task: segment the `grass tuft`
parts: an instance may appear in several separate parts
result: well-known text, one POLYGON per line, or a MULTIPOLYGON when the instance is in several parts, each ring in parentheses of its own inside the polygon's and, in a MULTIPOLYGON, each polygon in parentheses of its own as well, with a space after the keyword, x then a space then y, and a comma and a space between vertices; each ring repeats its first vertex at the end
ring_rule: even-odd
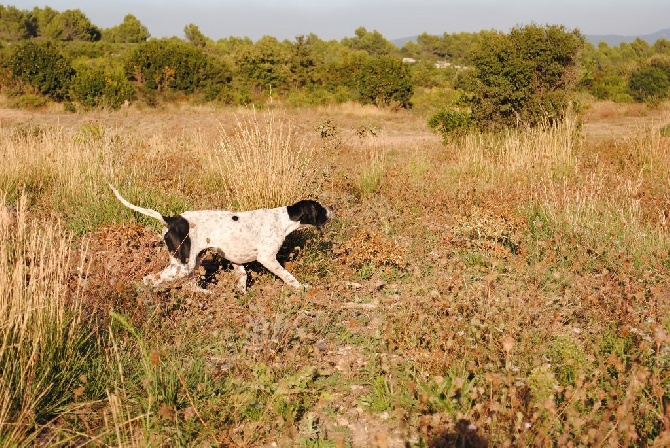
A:
POLYGON ((228 132, 221 128, 219 146, 212 154, 213 162, 218 169, 227 195, 227 206, 237 209, 246 210, 260 208, 271 208, 292 203, 314 193, 315 173, 311 163, 315 151, 298 137, 290 122, 273 110, 258 112, 252 110, 238 120, 235 132, 228 132))
POLYGON ((21 195, 18 200, 13 222, 8 225, 0 225, 0 373, 0 443, 4 446, 21 445, 36 435, 36 429, 64 411, 69 403, 74 401, 96 350, 96 343, 86 323, 81 306, 81 279, 85 273, 84 250, 79 255, 72 249, 73 237, 62 229, 60 224, 41 224, 28 216, 26 195, 21 195))

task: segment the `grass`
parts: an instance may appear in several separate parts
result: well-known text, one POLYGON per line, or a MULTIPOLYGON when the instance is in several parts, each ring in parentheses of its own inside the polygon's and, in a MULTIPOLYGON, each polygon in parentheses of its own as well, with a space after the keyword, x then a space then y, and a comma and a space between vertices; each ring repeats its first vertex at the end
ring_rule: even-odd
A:
POLYGON ((18 201, 13 222, 7 226, 0 227, 0 312, 2 316, 0 333, 0 442, 7 447, 34 441, 36 427, 59 415, 80 392, 99 354, 95 342, 81 308, 81 280, 85 274, 84 251, 77 255, 72 236, 64 232, 58 224, 44 225, 29 220, 26 209, 27 201, 23 194, 18 201))
POLYGON ((418 114, 356 107, 250 111, 201 107, 63 115, 46 110, 37 126, 17 115, 0 127, 0 197, 4 199, 0 229, 0 441, 3 445, 80 446, 423 446, 661 446, 670 442, 670 304, 670 240, 668 236, 670 143, 663 127, 668 118, 635 114, 636 124, 603 138, 599 129, 632 114, 629 106, 595 105, 584 115, 552 127, 493 135, 471 134, 444 147, 418 114), (252 283, 246 296, 235 292, 233 275, 225 269, 213 272, 208 296, 179 288, 151 292, 138 281, 167 262, 155 224, 124 210, 105 187, 110 180, 132 201, 168 214, 188 208, 273 207, 308 195, 334 207, 336 216, 323 235, 304 230, 288 238, 279 258, 300 279, 314 288, 297 293, 257 265, 249 265, 252 283))
POLYGON ((297 137, 289 122, 282 121, 282 117, 277 117, 278 113, 273 111, 258 113, 254 110, 238 121, 235 131, 231 132, 221 129, 220 145, 214 153, 210 164, 218 167, 222 186, 229 193, 230 199, 226 201, 227 207, 246 210, 265 207, 276 207, 296 202, 307 195, 309 191, 320 187, 312 166, 313 148, 300 141, 295 141, 297 137))

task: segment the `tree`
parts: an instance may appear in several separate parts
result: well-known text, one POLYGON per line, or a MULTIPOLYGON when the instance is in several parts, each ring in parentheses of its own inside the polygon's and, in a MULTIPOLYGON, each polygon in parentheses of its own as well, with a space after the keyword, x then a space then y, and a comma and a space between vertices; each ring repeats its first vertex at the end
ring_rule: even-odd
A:
POLYGON ((274 88, 275 89, 285 90, 290 86, 291 74, 290 68, 292 55, 291 49, 286 45, 279 42, 276 38, 269 36, 265 36, 260 39, 252 46, 245 46, 241 48, 237 58, 238 73, 250 81, 253 85, 266 89, 274 88))
POLYGON ((397 49, 394 44, 385 39, 382 34, 377 31, 369 32, 364 27, 360 27, 355 30, 356 37, 342 39, 342 44, 350 48, 357 50, 363 50, 372 56, 388 55, 398 50, 397 49))
POLYGON ((562 26, 539 27, 533 24, 520 28, 513 28, 509 34, 495 33, 483 35, 480 45, 473 55, 474 71, 462 77, 458 85, 470 93, 467 102, 471 109, 475 125, 480 128, 493 128, 522 125, 533 126, 562 119, 569 105, 569 96, 577 80, 578 57, 585 41, 577 30, 568 31, 562 26))
POLYGON ((670 55, 670 40, 669 40, 665 38, 659 38, 653 45, 653 49, 657 54, 661 54, 670 55))
POLYGON ((634 99, 641 102, 643 101, 654 104, 670 97, 670 58, 666 56, 659 56, 650 59, 647 63, 635 70, 631 75, 629 82, 629 88, 634 99))
POLYGON ((232 80, 229 70, 217 61, 207 55, 200 49, 178 39, 172 39, 152 40, 139 44, 133 48, 124 61, 124 67, 126 75, 129 80, 134 81, 144 88, 155 91, 180 91, 188 94, 199 92, 203 93, 207 98, 212 99, 232 80))
POLYGON ((37 23, 32 15, 13 6, 6 6, 0 5, 0 39, 5 40, 13 41, 25 39, 36 36, 37 23))
POLYGON ((450 53, 448 49, 446 39, 443 39, 438 36, 429 34, 424 32, 417 37, 417 44, 421 47, 422 51, 429 53, 434 56, 438 58, 445 59, 450 59, 450 53))
POLYGON ((312 54, 312 48, 319 42, 319 38, 313 34, 307 36, 301 35, 297 36, 293 46, 293 54, 291 58, 290 66, 292 77, 292 83, 295 88, 300 88, 312 83, 314 80, 314 74, 316 63, 312 54))
POLYGON ((187 41, 193 45, 197 47, 204 47, 206 44, 208 39, 200 30, 198 26, 193 24, 187 24, 184 29, 184 33, 187 41))
POLYGON ((40 42, 26 41, 12 48, 9 58, 9 68, 13 78, 34 87, 38 92, 58 101, 66 98, 69 87, 74 71, 70 63, 58 50, 52 42, 40 42))
POLYGON ((116 43, 139 43, 147 41, 149 39, 150 35, 148 28, 141 23, 133 14, 126 14, 122 23, 103 31, 103 40, 116 43))
POLYGON ((404 108, 412 108, 411 99, 413 92, 412 76, 407 65, 397 58, 389 56, 381 56, 376 58, 371 58, 365 62, 356 76, 361 100, 364 104, 374 104, 380 106, 396 106, 404 108))
POLYGON ((114 109, 120 108, 125 102, 133 99, 134 95, 134 91, 132 86, 120 70, 105 69, 97 67, 89 67, 83 66, 78 68, 75 76, 73 77, 70 91, 72 100, 78 102, 86 108, 107 107, 114 109))
POLYGON ((56 16, 50 23, 54 25, 50 29, 53 38, 65 41, 71 41, 75 40, 86 41, 98 41, 101 37, 101 30, 92 24, 82 11, 78 9, 65 11, 56 16))

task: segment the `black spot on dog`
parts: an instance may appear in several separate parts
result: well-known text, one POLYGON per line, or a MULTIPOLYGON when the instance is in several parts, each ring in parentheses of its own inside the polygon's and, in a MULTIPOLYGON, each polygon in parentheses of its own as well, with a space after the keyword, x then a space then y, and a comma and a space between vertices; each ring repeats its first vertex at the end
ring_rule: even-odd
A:
POLYGON ((183 264, 188 263, 191 246, 191 241, 189 235, 189 223, 186 219, 179 215, 174 217, 163 217, 167 225, 168 229, 164 237, 169 253, 176 258, 183 264))
POLYGON ((240 218, 236 215, 233 215, 232 218, 233 221, 238 221, 239 219, 240 218))
POLYGON ((310 200, 302 200, 294 204, 287 206, 289 217, 292 221, 297 221, 304 225, 312 225, 317 227, 321 227, 329 221, 328 210, 316 201, 310 200))

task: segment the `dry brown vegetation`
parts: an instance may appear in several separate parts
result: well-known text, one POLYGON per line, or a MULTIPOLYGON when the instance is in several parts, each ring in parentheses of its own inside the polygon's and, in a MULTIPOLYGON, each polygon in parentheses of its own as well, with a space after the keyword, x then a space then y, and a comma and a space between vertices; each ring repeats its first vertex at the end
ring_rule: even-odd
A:
POLYGON ((659 131, 670 119, 663 111, 630 111, 600 104, 554 128, 492 135, 470 135, 445 147, 427 128, 425 116, 350 105, 335 108, 257 111, 191 107, 77 114, 0 112, 0 209, 4 214, 0 238, 0 441, 11 445, 214 446, 620 446, 668 446, 670 440, 670 139, 659 131), (298 293, 258 266, 251 266, 252 283, 246 296, 235 292, 233 274, 213 258, 207 266, 210 294, 197 294, 180 285, 158 291, 147 290, 139 280, 168 262, 156 224, 124 209, 107 189, 106 182, 115 183, 130 201, 173 214, 186 209, 268 205, 309 196, 333 207, 336 217, 323 236, 304 230, 289 237, 280 258, 298 278, 314 287, 298 293), (263 155, 244 145, 254 139, 293 158, 263 164, 263 155), (268 196, 278 169, 292 179, 268 196))

